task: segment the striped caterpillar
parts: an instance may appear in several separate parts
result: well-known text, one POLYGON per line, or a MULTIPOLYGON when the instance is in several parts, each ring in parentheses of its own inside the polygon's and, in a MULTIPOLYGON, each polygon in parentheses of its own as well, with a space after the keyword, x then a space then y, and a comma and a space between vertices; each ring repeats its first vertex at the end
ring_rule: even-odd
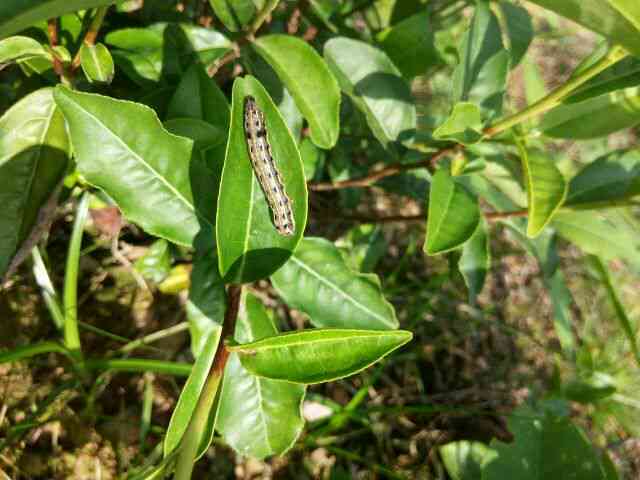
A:
POLYGON ((244 104, 244 126, 248 149, 253 169, 257 177, 273 215, 273 222, 277 231, 282 235, 289 236, 294 234, 295 226, 291 202, 285 191, 284 184, 272 155, 267 136, 266 126, 263 112, 259 109, 255 100, 252 96, 246 96, 244 104))

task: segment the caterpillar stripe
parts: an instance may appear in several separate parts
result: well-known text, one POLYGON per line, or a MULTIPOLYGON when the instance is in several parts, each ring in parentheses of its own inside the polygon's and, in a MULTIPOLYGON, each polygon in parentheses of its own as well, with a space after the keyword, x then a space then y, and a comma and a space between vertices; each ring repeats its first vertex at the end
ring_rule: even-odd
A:
POLYGON ((259 109, 255 100, 252 96, 246 96, 244 104, 244 126, 248 150, 254 172, 257 177, 273 215, 273 222, 277 231, 282 235, 289 236, 294 234, 295 226, 291 202, 285 191, 284 183, 272 155, 268 139, 265 121, 263 112, 259 109))

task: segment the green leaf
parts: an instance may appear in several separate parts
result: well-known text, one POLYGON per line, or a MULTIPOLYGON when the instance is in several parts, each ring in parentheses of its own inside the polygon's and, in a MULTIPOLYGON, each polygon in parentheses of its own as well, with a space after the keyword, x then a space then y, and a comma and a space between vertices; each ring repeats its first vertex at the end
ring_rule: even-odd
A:
POLYGON ((168 241, 161 239, 154 242, 149 248, 146 253, 135 262, 134 266, 138 272, 143 275, 143 277, 152 281, 158 283, 165 279, 169 275, 171 268, 171 256, 168 241))
POLYGON ((578 205, 582 203, 603 202, 612 202, 625 199, 640 194, 640 152, 636 150, 622 150, 609 153, 586 165, 570 182, 566 201, 566 205, 578 205))
POLYGON ((302 237, 306 225, 307 209, 307 191, 301 159, 295 142, 268 94, 253 76, 235 79, 233 90, 231 127, 220 188, 216 226, 218 243, 219 269, 226 282, 250 282, 270 275, 286 262, 302 237), (272 222, 272 216, 265 197, 251 166, 243 125, 244 98, 249 95, 253 96, 265 116, 268 139, 274 159, 283 179, 286 192, 292 202, 295 221, 295 234, 287 237, 278 233, 272 222))
POLYGON ((521 480, 537 480, 541 478, 572 478, 584 480, 604 480, 604 473, 595 450, 582 431, 565 418, 559 418, 549 415, 543 417, 523 406, 512 414, 509 421, 509 430, 514 434, 515 443, 507 444, 494 440, 491 445, 497 454, 486 460, 482 469, 482 480, 517 478, 521 480))
POLYGON ((330 242, 321 238, 304 238, 287 263, 272 275, 272 283, 289 306, 301 310, 309 315, 314 326, 371 329, 390 329, 397 328, 398 324, 393 307, 383 296, 378 277, 372 274, 361 274, 353 271, 347 266, 338 249, 330 242))
POLYGON ((461 257, 458 262, 458 268, 463 276, 465 282, 467 286, 470 304, 474 305, 478 296, 482 291, 487 273, 490 267, 491 257, 489 247, 489 240, 486 222, 480 219, 477 229, 469 241, 464 244, 461 257))
POLYGON ((115 200, 126 217, 150 233, 182 245, 190 245, 197 232, 203 227, 212 228, 213 221, 195 208, 191 189, 190 172, 190 161, 193 142, 188 139, 171 135, 163 129, 154 111, 143 105, 93 94, 79 93, 58 85, 55 91, 55 98, 67 121, 80 173, 92 184, 102 189, 115 200))
POLYGON ((528 237, 535 237, 543 230, 563 203, 567 190, 567 185, 561 173, 551 159, 544 152, 537 150, 528 151, 522 146, 520 153, 527 190, 528 217, 527 232, 528 237))
POLYGON ((37 58, 41 58, 51 62, 52 58, 51 54, 38 42, 32 38, 21 36, 13 36, 0 41, 0 65, 12 62, 19 62, 37 58))
POLYGON ((481 476, 481 467, 484 460, 494 452, 484 443, 473 441, 462 440, 448 443, 439 447, 439 452, 446 470, 452 480, 478 480, 481 476))
POLYGON ((253 18, 256 9, 252 0, 208 0, 215 14, 228 30, 235 32, 241 30, 253 18))
MULTIPOLYGON (((229 359, 225 371, 220 400, 216 428, 232 448, 242 455, 261 459, 271 455, 281 455, 293 445, 302 430, 304 423, 301 413, 301 404, 304 397, 305 387, 287 382, 267 379, 252 375, 241 364, 237 354, 232 354, 229 359)), ((245 298, 245 308, 241 310, 236 327, 235 340, 242 343, 248 343, 277 335, 278 331, 259 300, 249 293, 245 298)))
POLYGON ((217 267, 217 258, 211 240, 204 236, 197 238, 195 255, 191 277, 191 282, 186 310, 191 340, 191 349, 196 358, 206 347, 207 339, 211 331, 221 329, 226 309, 226 292, 217 267))
POLYGON ((632 127, 640 123, 640 87, 634 87, 601 95, 579 102, 561 104, 545 114, 538 128, 546 135, 554 138, 587 139, 604 136, 622 129, 632 127))
POLYGON ((497 5, 501 12, 502 17, 504 20, 504 25, 509 42, 509 52, 511 57, 510 64, 510 68, 515 68, 524 57, 533 39, 534 33, 533 23, 530 15, 527 9, 521 6, 508 2, 499 2, 497 5))
POLYGON ((429 198, 427 225, 427 235, 424 250, 427 254, 432 255, 446 252, 457 248, 469 240, 477 228, 480 218, 480 213, 477 201, 469 192, 450 175, 447 169, 441 167, 433 177, 429 198))
POLYGON ((592 30, 601 34, 611 42, 622 45, 636 56, 640 56, 640 5, 634 0, 564 0, 560 1, 554 0, 531 0, 536 3, 592 30))
POLYGON ((609 270, 604 262, 599 257, 592 257, 591 261, 607 291, 610 300, 614 307, 615 313, 621 328, 628 340, 636 362, 640 367, 640 350, 638 346, 638 342, 636 336, 636 331, 632 323, 620 298, 617 288, 611 278, 609 270))
MULTIPOLYGON (((68 164, 69 148, 69 141, 65 130, 64 119, 53 101, 52 89, 46 88, 29 94, 15 104, 0 117, 0 201, 5 207, 0 212, 0 277, 6 271, 21 245, 29 239, 37 240, 39 227, 46 227, 46 218, 39 217, 40 210, 45 206, 62 179, 68 164)), ((30 253, 32 244, 25 253, 30 253)))
POLYGON ((404 19, 379 34, 378 39, 382 48, 406 78, 410 78, 427 73, 428 69, 439 63, 440 59, 434 44, 433 30, 430 21, 429 14, 426 10, 404 19))
MULTIPOLYGON (((583 101, 591 98, 618 90, 622 90, 631 87, 640 85, 640 59, 635 57, 628 56, 610 66, 595 76, 591 78, 574 91, 569 97, 564 100, 565 103, 573 103, 583 101)), ((607 42, 602 42, 594 52, 581 62, 579 66, 573 71, 572 78, 574 78, 603 58, 610 50, 607 42)))
POLYGON ((295 383, 311 384, 331 381, 358 373, 406 343, 412 339, 412 332, 399 330, 391 331, 378 331, 335 329, 316 329, 282 334, 247 344, 228 347, 230 350, 237 353, 243 366, 255 375, 278 380, 284 380, 295 383))
POLYGON ((6 37, 29 27, 40 21, 62 16, 63 14, 110 4, 115 3, 115 0, 3 0, 0 4, 0 38, 6 37))
MULTIPOLYGON (((178 445, 183 436, 186 431, 197 404, 212 365, 220 338, 221 327, 210 332, 206 339, 202 352, 198 355, 172 414, 164 441, 163 447, 164 457, 168 456, 178 445)), ((210 429, 206 429, 205 436, 212 432, 213 424, 210 429)), ((210 419, 216 415, 210 415, 210 419)))
POLYGON ((83 43, 80 52, 81 65, 84 72, 90 82, 95 82, 110 83, 114 75, 114 63, 110 53, 106 46, 101 43, 91 45, 83 43))
POLYGON ((394 142, 409 142, 415 134, 416 124, 416 108, 408 85, 398 70, 384 52, 364 42, 336 36, 324 44, 324 56, 331 70, 337 79, 341 89, 349 96, 357 108, 364 113, 368 124, 375 136, 386 149, 394 142))
POLYGON ((190 138, 194 141, 194 149, 202 151, 225 145, 227 138, 227 131, 222 130, 208 122, 194 118, 173 118, 164 122, 164 127, 171 133, 175 135, 190 138))
POLYGON ((451 140, 466 145, 472 144, 478 142, 482 136, 482 122, 480 109, 476 104, 465 102, 461 102, 454 105, 452 112, 449 116, 433 133, 434 138, 440 140, 451 140))
POLYGON ((299 148, 303 165, 306 180, 309 181, 313 180, 320 173, 325 161, 325 157, 324 152, 317 147, 309 138, 304 138, 300 144, 299 148))
POLYGON ((622 217, 613 212, 578 211, 563 213, 559 213, 554 217, 553 226, 560 235, 575 244, 587 253, 603 257, 608 260, 616 258, 621 258, 627 260, 636 266, 640 266, 640 244, 637 231, 629 226, 622 217))
POLYGON ((337 142, 339 131, 340 90, 336 81, 324 61, 310 45, 297 37, 286 35, 266 35, 258 38, 254 44, 257 51, 271 66, 275 71, 295 100, 296 104, 309 123, 311 140, 320 147, 327 149, 332 148, 337 142))
POLYGON ((506 81, 509 69, 509 52, 505 49, 501 39, 501 33, 497 19, 490 9, 488 1, 480 0, 476 5, 474 17, 468 30, 464 35, 459 50, 460 63, 453 72, 453 99, 454 103, 463 102, 468 102, 476 104, 480 107, 483 119, 487 121, 499 116, 502 112, 503 98, 506 88, 506 81))

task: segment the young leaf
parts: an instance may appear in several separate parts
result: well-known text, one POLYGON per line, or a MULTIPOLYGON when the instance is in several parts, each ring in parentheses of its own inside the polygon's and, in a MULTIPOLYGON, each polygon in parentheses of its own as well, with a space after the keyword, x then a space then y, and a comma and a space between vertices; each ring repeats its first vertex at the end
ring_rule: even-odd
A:
POLYGON ((582 203, 588 203, 613 202, 625 199, 640 194, 640 152, 636 150, 623 150, 612 152, 603 156, 588 164, 570 181, 566 202, 567 205, 578 205, 582 203))
POLYGON ((139 273, 145 278, 157 283, 161 282, 168 276, 171 269, 171 256, 168 241, 161 239, 154 242, 149 248, 146 253, 135 262, 134 266, 139 273))
POLYGON ((336 37, 328 41, 324 47, 324 55, 341 88, 365 115, 369 126, 375 136, 386 149, 391 143, 408 141, 415 135, 416 123, 416 109, 409 87, 398 70, 384 52, 366 43, 342 37, 336 37))
POLYGON ((235 32, 240 30, 247 25, 254 15, 256 9, 252 0, 236 0, 232 1, 226 0, 208 0, 215 14, 228 30, 235 32))
MULTIPOLYGON (((27 95, 5 112, 0 119, 0 203, 6 207, 0 210, 0 277, 4 274, 16 252, 45 219, 39 217, 40 210, 46 204, 64 175, 68 163, 69 141, 65 130, 64 119, 54 102, 51 89, 45 88, 27 95)), ((26 251, 28 255, 33 245, 26 251)))
POLYGON ((450 115, 433 133, 434 138, 441 140, 451 140, 466 145, 472 144, 478 142, 482 136, 482 122, 480 109, 476 104, 465 102, 461 102, 455 104, 450 115))
POLYGON ((447 169, 441 168, 434 174, 429 196, 427 224, 427 235, 424 250, 429 256, 450 251, 464 244, 473 234, 476 229, 480 219, 480 213, 477 201, 469 192, 450 175, 447 169))
POLYGON ((55 98, 67 121, 79 169, 87 181, 106 191, 118 204, 125 216, 152 234, 183 245, 190 245, 197 232, 203 227, 212 229, 212 220, 194 206, 190 175, 190 161, 193 141, 172 135, 163 129, 154 111, 142 105, 98 95, 75 92, 59 85, 55 91, 55 98))
POLYGON ((382 32, 378 37, 382 48, 406 78, 411 78, 425 73, 440 61, 439 56, 434 44, 433 31, 427 9, 421 12, 404 19, 382 32))
MULTIPOLYGON (((226 442, 240 454, 260 459, 272 455, 281 455, 291 447, 299 435, 304 424, 300 409, 305 391, 304 386, 255 376, 248 372, 241 364, 237 354, 231 354, 226 366, 220 399, 216 428, 224 438, 226 442)), ((259 300, 251 294, 245 296, 245 308, 241 310, 236 327, 235 340, 242 343, 247 343, 276 335, 278 331, 259 300)))
POLYGON ((51 54, 38 42, 30 37, 18 36, 13 36, 0 41, 0 65, 12 62, 19 62, 29 60, 35 58, 41 58, 49 61, 53 60, 51 54))
MULTIPOLYGON (((218 344, 220 340, 221 327, 211 331, 207 337, 202 351, 198 356, 193 366, 190 374, 181 393, 170 420, 163 446, 164 456, 168 456, 178 445, 187 428, 197 404, 210 371, 218 344)), ((207 431, 211 432, 214 425, 207 431)), ((215 415, 210 415, 210 418, 215 418, 215 415)))
POLYGON ((110 53, 106 46, 101 43, 94 45, 83 43, 80 52, 81 66, 86 76, 90 82, 110 83, 114 75, 114 63, 110 53))
POLYGON ((520 150, 523 169, 527 187, 528 215, 527 236, 536 237, 549 222, 562 204, 566 196, 567 186, 563 176, 551 159, 539 150, 528 151, 523 146, 520 150))
POLYGON ((638 33, 640 29, 640 9, 634 0, 564 0, 560 1, 552 0, 532 0, 532 2, 557 13, 601 34, 612 42, 623 46, 635 55, 640 57, 640 37, 638 33))
POLYGON ((406 343, 412 339, 412 332, 399 330, 387 331, 332 329, 317 329, 282 334, 246 344, 229 347, 230 350, 237 353, 243 366, 253 374, 268 378, 296 383, 311 384, 331 381, 358 373, 406 343))
POLYGON ((340 92, 338 84, 324 61, 310 45, 294 36, 284 35, 267 35, 257 39, 254 45, 258 53, 271 65, 295 100, 298 107, 309 123, 311 140, 318 146, 325 149, 332 148, 337 142, 339 130, 340 92))
POLYGON ((234 80, 231 126, 219 194, 216 230, 220 272, 228 282, 248 282, 268 276, 285 263, 302 237, 306 225, 307 209, 307 191, 301 159, 295 142, 268 94, 255 78, 248 76, 234 80), (292 203, 295 221, 295 233, 291 236, 284 236, 278 233, 273 224, 271 211, 251 165, 244 129, 243 115, 245 98, 250 95, 255 98, 259 108, 264 112, 267 129, 267 136, 275 163, 282 177, 287 195, 292 203))
POLYGON ((477 480, 481 478, 481 467, 485 459, 493 453, 493 450, 483 443, 474 441, 461 440, 448 443, 439 447, 439 453, 443 461, 444 466, 450 477, 454 480, 477 480))
POLYGON ((349 269, 337 248, 330 242, 321 238, 305 238, 285 265, 272 275, 272 283, 289 306, 300 310, 308 314, 313 325, 317 327, 328 327, 374 329, 397 329, 398 323, 393 307, 383 296, 377 275, 371 274, 360 274, 349 269))
POLYGON ((559 105, 545 114, 538 128, 545 135, 556 138, 579 139, 587 139, 601 137, 625 128, 630 128, 640 123, 640 87, 633 87, 597 96, 577 103, 567 103, 559 105))
POLYGON ((469 303, 473 305, 476 303, 476 299, 482 290, 485 280, 487 272, 490 267, 491 257, 489 247, 489 238, 487 232, 487 226, 485 220, 480 220, 477 229, 469 241, 464 244, 461 257, 458 262, 458 268, 463 276, 468 289, 469 303))
POLYGON ((468 102, 476 104, 480 107, 484 121, 489 120, 500 115, 502 111, 503 97, 505 92, 507 75, 509 70, 509 53, 502 44, 500 27, 496 18, 489 8, 489 1, 481 0, 476 3, 474 16, 470 26, 464 36, 459 49, 460 62, 454 71, 453 78, 453 102, 468 102))

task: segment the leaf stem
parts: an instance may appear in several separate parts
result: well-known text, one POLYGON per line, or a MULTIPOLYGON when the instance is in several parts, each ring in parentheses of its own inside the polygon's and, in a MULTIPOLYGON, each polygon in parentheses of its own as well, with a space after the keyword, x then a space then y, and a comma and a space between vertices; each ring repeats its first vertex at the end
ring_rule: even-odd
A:
POLYGON ((227 292, 228 298, 228 307, 226 311, 221 335, 212 366, 205 384, 199 398, 192 417, 183 438, 178 456, 174 480, 189 480, 191 475, 198 451, 202 436, 207 425, 207 420, 213 407, 223 375, 225 366, 230 353, 225 345, 225 339, 233 335, 242 297, 242 285, 230 285, 227 292))
POLYGON ((593 77, 612 65, 626 57, 628 53, 623 47, 616 45, 611 48, 600 60, 582 72, 574 76, 561 86, 533 104, 511 116, 501 120, 490 126, 484 130, 484 138, 491 138, 531 118, 544 113, 556 106, 573 91, 593 77))
POLYGON ((81 58, 80 53, 82 44, 90 45, 94 45, 96 39, 110 5, 102 6, 97 8, 90 25, 84 37, 83 41, 74 58, 71 65, 71 71, 73 72, 78 69, 81 63, 81 58))
POLYGON ((76 216, 74 221, 65 270, 64 291, 63 295, 64 311, 64 343, 67 349, 69 349, 73 358, 78 362, 82 362, 82 355, 78 327, 77 294, 80 253, 84 227, 88 212, 90 193, 84 192, 81 197, 76 210, 76 216))

